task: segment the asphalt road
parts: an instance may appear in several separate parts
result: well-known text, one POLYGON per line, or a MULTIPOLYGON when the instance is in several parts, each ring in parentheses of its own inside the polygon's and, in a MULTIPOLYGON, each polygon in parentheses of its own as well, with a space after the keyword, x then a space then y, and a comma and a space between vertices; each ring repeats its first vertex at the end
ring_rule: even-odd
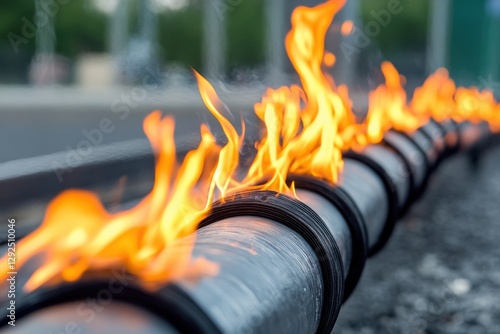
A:
MULTIPOLYGON (((208 123, 215 134, 222 134, 220 126, 203 104, 198 90, 196 86, 178 88, 158 89, 154 90, 146 87, 126 87, 101 90, 85 90, 72 87, 58 88, 0 87, 0 163, 54 153, 76 150, 81 143, 90 140, 92 145, 96 146, 145 137, 142 128, 142 121, 147 114, 154 110, 160 110, 165 115, 173 115, 176 122, 176 140, 179 142, 187 138, 194 139, 199 138, 199 126, 203 123, 208 123), (101 131, 102 136, 95 134, 97 130, 101 131), (101 129, 104 124, 105 132, 101 129)), ((229 86, 216 81, 212 83, 224 105, 219 108, 239 131, 241 127, 241 118, 245 119, 247 133, 258 133, 261 129, 253 110, 253 105, 261 100, 266 87, 256 85, 247 87, 229 86)), ((360 93, 355 95, 355 111, 366 110, 366 96, 360 93)))
MULTIPOLYGON (((76 150, 81 142, 90 141, 93 146, 103 145, 131 139, 145 138, 142 128, 142 121, 147 114, 156 109, 160 110, 166 115, 174 115, 176 122, 176 138, 198 137, 200 123, 209 123, 216 134, 221 132, 217 122, 203 104, 196 87, 164 90, 149 90, 142 87, 133 87, 101 91, 88 91, 71 88, 0 88, 0 163, 8 161, 64 151, 76 150)), ((231 112, 225 112, 226 116, 240 129, 241 117, 245 117, 249 126, 258 126, 253 110, 253 104, 261 99, 262 89, 243 89, 216 85, 218 93, 231 112)))
POLYGON ((473 169, 467 158, 462 155, 445 162, 432 180, 422 200, 413 207, 406 219, 400 222, 386 248, 368 262, 362 278, 355 292, 342 309, 334 333, 339 334, 425 333, 484 334, 500 334, 500 147, 485 153, 478 169, 473 169))

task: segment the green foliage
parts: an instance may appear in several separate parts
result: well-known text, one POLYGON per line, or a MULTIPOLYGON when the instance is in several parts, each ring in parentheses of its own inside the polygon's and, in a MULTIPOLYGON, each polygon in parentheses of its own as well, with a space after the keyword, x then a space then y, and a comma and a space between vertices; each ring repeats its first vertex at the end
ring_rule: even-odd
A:
MULTIPOLYGON (((1 38, 0 47, 4 50, 13 51, 9 38, 9 34, 15 34, 18 36, 22 37, 23 16, 31 22, 33 21, 34 5, 34 1, 2 1, 0 12, 0 34, 1 38)), ((34 39, 32 39, 30 43, 22 44, 20 46, 20 51, 27 52, 31 52, 35 49, 34 39)))
POLYGON ((372 13, 373 11, 378 12, 388 8, 388 3, 394 1, 399 2, 403 9, 399 14, 392 15, 390 24, 386 27, 382 27, 380 34, 375 38, 383 52, 391 51, 412 50, 425 47, 427 35, 428 20, 429 0, 362 0, 362 18, 365 24, 375 19, 372 13))
POLYGON ((102 13, 96 10, 90 5, 88 0, 71 0, 66 4, 61 6, 58 14, 55 18, 55 28, 57 40, 57 52, 67 56, 73 57, 83 52, 102 52, 106 50, 107 23, 106 21, 107 17, 102 13))
MULTIPOLYGON (((225 10, 227 17, 227 61, 229 67, 246 66, 255 66, 262 63, 264 58, 264 43, 263 0, 244 0, 232 8, 231 2, 221 2, 220 10, 225 10)), ((203 4, 195 2, 193 5, 179 11, 166 11, 160 14, 160 44, 163 49, 164 59, 169 63, 175 63, 200 69, 202 65, 203 39, 203 4)))
MULTIPOLYGON (((54 22, 57 41, 57 52, 70 57, 74 56, 81 52, 88 51, 104 51, 105 47, 106 25, 105 15, 92 9, 88 0, 71 0, 65 4, 57 5, 54 7, 48 7, 47 11, 44 15, 49 15, 54 17, 54 22)), ((4 53, 11 48, 8 34, 12 33, 26 39, 27 43, 19 44, 19 50, 23 53, 34 53, 36 46, 34 37, 23 35, 23 26, 28 22, 35 24, 34 16, 35 12, 34 1, 27 1, 4 1, 1 6, 0 15, 0 35, 2 39, 1 47, 4 53)))
MULTIPOLYGON (((93 8, 89 0, 70 0, 67 4, 61 5, 55 19, 55 25, 57 41, 57 52, 72 58, 83 52, 103 52, 107 50, 107 16, 93 8)), ((192 5, 177 11, 164 11, 159 14, 159 42, 163 61, 201 68, 202 64, 203 12, 203 0, 191 0, 192 5)), ((264 60, 265 24, 263 2, 273 0, 243 0, 233 7, 230 2, 222 2, 227 5, 227 35, 228 39, 227 60, 229 67, 248 66, 259 66, 264 60)), ((392 16, 390 25, 382 30, 376 39, 383 51, 420 48, 425 45, 427 26, 428 0, 399 0, 404 9, 401 13, 392 16)), ((2 1, 0 13, 0 54, 12 51, 7 35, 12 32, 22 36, 23 16, 33 23, 34 0, 24 0, 22 1, 2 1)), ((371 12, 387 8, 388 2, 398 0, 362 0, 362 16, 365 23, 375 20, 371 12)), ((34 39, 30 39, 28 43, 19 46, 23 54, 33 54, 36 45, 34 39)), ((131 10, 131 31, 137 31, 137 6, 132 5, 131 10)), ((138 0, 134 0, 133 4, 138 4, 138 0)))
POLYGON ((166 11, 161 14, 159 20, 159 36, 164 60, 170 63, 175 63, 190 66, 201 70, 202 62, 202 44, 203 14, 200 6, 191 6, 179 11, 166 11))
POLYGON ((230 67, 242 66, 255 66, 261 64, 264 60, 264 42, 265 26, 263 2, 268 0, 243 0, 240 4, 228 11, 227 25, 228 49, 227 61, 230 67))

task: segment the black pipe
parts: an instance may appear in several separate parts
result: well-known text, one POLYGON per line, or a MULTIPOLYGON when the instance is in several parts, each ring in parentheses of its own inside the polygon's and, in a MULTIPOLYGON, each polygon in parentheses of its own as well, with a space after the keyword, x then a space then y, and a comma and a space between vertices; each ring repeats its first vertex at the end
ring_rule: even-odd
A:
POLYGON ((444 156, 446 148, 445 136, 444 129, 435 122, 436 121, 431 120, 426 124, 419 129, 420 132, 427 137, 427 139, 431 142, 432 146, 435 150, 437 158, 436 164, 438 164, 444 156))
POLYGON ((456 121, 452 120, 449 120, 439 123, 445 130, 445 139, 446 145, 448 149, 447 156, 451 155, 455 153, 460 150, 460 129, 459 125, 456 121))
POLYGON ((346 275, 345 280, 344 301, 348 298, 353 291, 361 276, 365 263, 369 245, 368 242, 368 234, 363 215, 352 198, 345 190, 340 187, 332 185, 325 181, 305 176, 293 175, 289 177, 289 182, 294 184, 296 188, 296 193, 299 199, 316 211, 327 225, 334 236, 340 251, 344 265, 344 270, 346 275))
MULTIPOLYGON (((364 164, 372 170, 383 184, 385 195, 387 199, 387 212, 383 212, 386 218, 382 224, 378 221, 372 226, 382 226, 379 236, 375 239, 370 239, 375 241, 370 247, 368 255, 370 256, 375 254, 380 251, 388 240, 394 228, 400 207, 399 200, 403 197, 399 196, 397 184, 402 180, 401 175, 394 171, 400 170, 400 167, 395 167, 392 173, 387 171, 378 160, 377 155, 371 156, 364 154, 364 150, 361 152, 346 152, 344 155, 346 159, 350 159, 358 161, 364 164)), ((366 195, 369 197, 368 201, 373 201, 373 197, 372 190, 364 188, 366 189, 366 195)), ((369 151, 374 152, 379 151, 380 146, 374 150, 373 147, 365 148, 369 151)), ((395 158, 393 154, 390 157, 395 158)), ((398 163, 402 163, 399 159, 398 163)))
MULTIPOLYGON (((218 275, 204 277, 195 283, 184 281, 175 282, 153 293, 146 293, 130 284, 116 298, 146 307, 159 314, 183 333, 246 333, 250 332, 273 333, 329 333, 333 326, 342 302, 344 276, 343 261, 335 240, 328 228, 312 210, 298 200, 271 192, 253 192, 239 195, 231 201, 217 204, 213 210, 214 214, 204 221, 197 233, 193 257, 202 256, 219 265, 218 275), (194 326, 187 331, 188 323, 194 326)), ((17 311, 18 321, 35 310, 59 303, 86 298, 108 287, 105 283, 88 281, 37 290, 21 299, 17 311)), ((194 242, 193 236, 179 240, 176 247, 180 251, 194 242)), ((7 321, 5 317, 1 321, 5 326, 7 321)))
POLYGON ((402 163, 400 173, 408 178, 409 190, 409 195, 404 205, 402 205, 400 214, 404 214, 409 208, 424 182, 427 172, 427 163, 423 153, 407 136, 395 131, 389 131, 384 137, 383 144, 393 150, 396 154, 400 156, 402 163))
POLYGON ((420 127, 420 129, 408 135, 410 139, 411 138, 416 145, 421 148, 425 155, 428 165, 429 170, 427 171, 429 175, 436 167, 438 162, 439 156, 439 152, 438 148, 434 147, 433 141, 431 137, 424 131, 420 127))
POLYGON ((344 169, 339 178, 338 187, 344 190, 352 199, 363 218, 361 221, 365 225, 368 242, 368 250, 373 249, 382 234, 386 222, 388 218, 389 206, 389 198, 387 194, 383 183, 375 172, 370 167, 359 161, 351 159, 345 159, 344 169))
MULTIPOLYGON (((259 217, 271 220, 279 225, 285 225, 299 234, 312 248, 321 268, 321 274, 323 297, 322 307, 318 309, 320 318, 317 327, 317 333, 330 333, 337 318, 344 295, 344 266, 341 252, 335 240, 345 239, 346 230, 339 230, 325 223, 316 212, 300 201, 284 195, 268 191, 252 191, 254 192, 241 193, 215 203, 212 209, 212 213, 200 223, 200 231, 222 220, 229 223, 238 221, 245 217, 259 217)), ((297 330, 297 326, 293 325, 283 333, 302 333, 297 330)), ((275 286, 275 292, 287 287, 275 286)), ((278 328, 274 327, 274 331, 262 331, 272 333, 277 332, 278 328)), ((250 278, 242 277, 242 283, 250 278)), ((242 239, 247 239, 243 232, 242 239)), ((290 267, 290 263, 283 264, 290 267)), ((271 244, 277 243, 270 240, 271 244)), ((274 274, 280 275, 280 271, 274 274)), ((310 275, 306 271, 304 275, 310 275)), ((278 294, 282 295, 283 291, 278 294)))
POLYGON ((26 317, 20 322, 16 322, 16 326, 0 330, 0 334, 57 333, 95 333, 118 334, 181 334, 181 332, 173 327, 170 323, 157 315, 132 305, 114 301, 112 300, 105 305, 99 305, 96 309, 86 303, 85 299, 80 301, 68 302, 41 309, 26 317))
MULTIPOLYGON (((40 328, 46 326, 43 310, 54 306, 68 304, 72 302, 78 302, 79 306, 74 312, 80 317, 80 321, 75 321, 79 327, 85 327, 89 317, 105 310, 113 311, 114 305, 109 305, 113 302, 122 302, 139 306, 164 320, 169 320, 161 328, 167 332, 171 331, 183 333, 197 333, 220 334, 221 332, 212 321, 184 291, 174 285, 168 285, 153 293, 135 282, 122 270, 113 270, 107 278, 85 279, 75 283, 63 283, 54 288, 40 288, 31 293, 17 292, 16 303, 15 324, 24 323, 25 318, 35 326, 37 322, 40 328)), ((65 327, 67 322, 73 319, 66 319, 52 314, 52 321, 50 326, 65 327)), ((0 320, 0 326, 6 327, 12 319, 3 316, 0 320)), ((140 316, 141 310, 134 310, 132 317, 140 316)))
MULTIPOLYGON (((369 146, 361 152, 348 153, 338 187, 346 195, 329 195, 329 188, 311 181, 309 186, 297 182, 297 195, 301 201, 276 193, 260 191, 238 194, 215 204, 212 213, 200 224, 193 255, 205 257, 219 265, 220 271, 216 276, 203 277, 199 282, 176 281, 163 289, 178 291, 183 304, 189 299, 189 307, 179 307, 174 300, 167 306, 182 310, 182 318, 199 325, 201 333, 211 333, 211 329, 226 333, 330 333, 342 303, 348 295, 343 289, 349 284, 345 280, 356 280, 352 267, 364 264, 366 253, 356 251, 354 243, 362 228, 357 233, 349 218, 358 217, 358 226, 364 225, 369 256, 381 249, 388 238, 401 211, 412 197, 411 191, 421 191, 431 172, 452 145, 443 138, 448 135, 439 127, 429 126, 431 133, 419 130, 411 134, 394 133, 385 142, 392 141, 395 149, 386 144, 369 146), (405 138, 402 144, 393 138, 405 138), (433 134, 441 132, 441 140, 433 134), (420 155, 421 160, 410 158, 420 155), (409 185, 413 177, 414 187, 409 185), (345 203, 335 204, 339 199, 345 203)), ((482 126, 468 124, 459 126, 460 148, 471 148, 488 133, 482 126)), ((164 314, 165 318, 174 324, 175 320, 164 314)), ((135 303, 141 303, 141 298, 132 299, 135 303)), ((162 293, 153 294, 161 300, 162 293)))

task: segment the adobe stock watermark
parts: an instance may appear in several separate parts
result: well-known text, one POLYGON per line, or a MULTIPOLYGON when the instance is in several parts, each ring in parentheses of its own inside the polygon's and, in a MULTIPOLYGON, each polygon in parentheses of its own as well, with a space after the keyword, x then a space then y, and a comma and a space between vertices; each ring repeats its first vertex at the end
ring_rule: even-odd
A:
POLYGON ((104 310, 106 306, 110 304, 116 296, 122 293, 124 289, 134 281, 137 277, 128 274, 124 268, 123 268, 121 272, 114 270, 111 272, 111 276, 106 287, 99 290, 95 296, 89 297, 84 301, 80 302, 77 306, 75 311, 77 316, 82 318, 82 323, 78 324, 76 321, 67 321, 62 328, 56 332, 50 332, 47 334, 73 334, 82 333, 82 324, 90 324, 97 318, 98 314, 104 310))
POLYGON ((36 37, 37 28, 45 26, 56 16, 59 11, 61 6, 68 4, 71 0, 45 0, 40 2, 41 11, 36 12, 31 20, 25 16, 21 18, 22 23, 23 23, 20 34, 8 32, 7 37, 15 53, 19 53, 20 46, 27 44, 36 37))
MULTIPOLYGON (((212 0, 212 4, 220 20, 224 20, 225 17, 227 12, 231 12, 235 10, 238 6, 242 4, 244 0, 212 0)), ((204 1, 208 1, 210 0, 206 0, 204 1)))
POLYGON ((7 311, 8 325, 15 327, 16 317, 16 287, 17 269, 16 265, 17 259, 16 236, 16 218, 9 218, 7 222, 7 279, 6 279, 8 286, 7 294, 8 302, 7 311))
MULTIPOLYGON (((402 0, 389 0, 386 8, 377 11, 373 10, 369 14, 374 18, 361 27, 355 26, 351 36, 348 40, 344 41, 340 44, 341 51, 348 62, 350 62, 354 54, 360 54, 362 50, 366 48, 371 44, 372 40, 380 34, 383 28, 387 28, 392 21, 392 17, 401 13, 405 9, 401 1, 402 0)), ((413 0, 405 0, 410 2, 413 0)))
POLYGON ((486 78, 480 75, 477 79, 479 83, 479 89, 486 89, 491 91, 496 95, 500 95, 500 81, 495 81, 492 74, 491 74, 486 78))
MULTIPOLYGON (((107 117, 100 119, 94 128, 88 129, 83 129, 81 132, 83 138, 73 147, 69 145, 65 146, 66 153, 63 159, 53 161, 51 165, 53 171, 60 182, 64 180, 64 175, 70 173, 86 159, 94 153, 96 147, 100 145, 104 142, 105 136, 111 134, 116 130, 118 123, 127 119, 131 111, 135 109, 143 102, 147 99, 153 97, 152 92, 158 88, 159 76, 163 75, 159 69, 154 70, 147 67, 148 74, 144 77, 141 85, 133 87, 127 92, 122 93, 119 97, 113 100, 110 108, 114 117, 111 118, 107 117)), ((153 102, 156 99, 152 98, 153 102)))
POLYGON ((260 301, 260 307, 243 319, 241 323, 237 326, 236 333, 243 334, 254 333, 270 319, 276 312, 276 305, 281 305, 287 302, 287 296, 294 295, 296 292, 291 288, 295 285, 287 280, 288 281, 283 283, 283 289, 278 291, 274 290, 269 294, 264 299, 260 301))

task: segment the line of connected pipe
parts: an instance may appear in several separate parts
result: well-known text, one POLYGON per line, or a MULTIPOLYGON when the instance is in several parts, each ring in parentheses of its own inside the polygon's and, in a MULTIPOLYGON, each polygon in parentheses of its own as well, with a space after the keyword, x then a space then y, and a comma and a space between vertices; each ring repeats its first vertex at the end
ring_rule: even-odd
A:
MULTIPOLYGON (((216 276, 205 277, 196 282, 181 280, 169 284, 155 293, 148 292, 132 282, 113 298, 146 307, 163 320, 139 321, 142 333, 330 333, 342 304, 356 286, 367 258, 382 249, 390 236, 396 222, 423 191, 431 174, 443 159, 458 151, 468 149, 489 135, 488 126, 481 125, 430 122, 412 134, 390 131, 381 144, 368 146, 360 152, 347 152, 344 169, 336 186, 320 180, 302 176, 291 176, 289 182, 295 181, 298 199, 267 191, 257 191, 242 193, 215 204, 211 215, 202 222, 196 236, 194 256, 202 256, 219 264, 219 272, 216 276)), ((18 309, 18 316, 30 315, 18 325, 55 330, 69 321, 80 322, 87 330, 96 331, 92 324, 82 322, 78 314, 53 322, 53 314, 73 301, 85 299, 89 295, 98 294, 107 289, 106 282, 101 279, 34 291, 18 309)), ((112 315, 125 306, 114 301, 102 309, 102 314, 112 315)), ((113 325, 111 320, 100 320, 98 331, 113 325)), ((129 310, 127 316, 143 319, 145 314, 129 310)), ((187 248, 191 240, 182 240, 187 248)))

